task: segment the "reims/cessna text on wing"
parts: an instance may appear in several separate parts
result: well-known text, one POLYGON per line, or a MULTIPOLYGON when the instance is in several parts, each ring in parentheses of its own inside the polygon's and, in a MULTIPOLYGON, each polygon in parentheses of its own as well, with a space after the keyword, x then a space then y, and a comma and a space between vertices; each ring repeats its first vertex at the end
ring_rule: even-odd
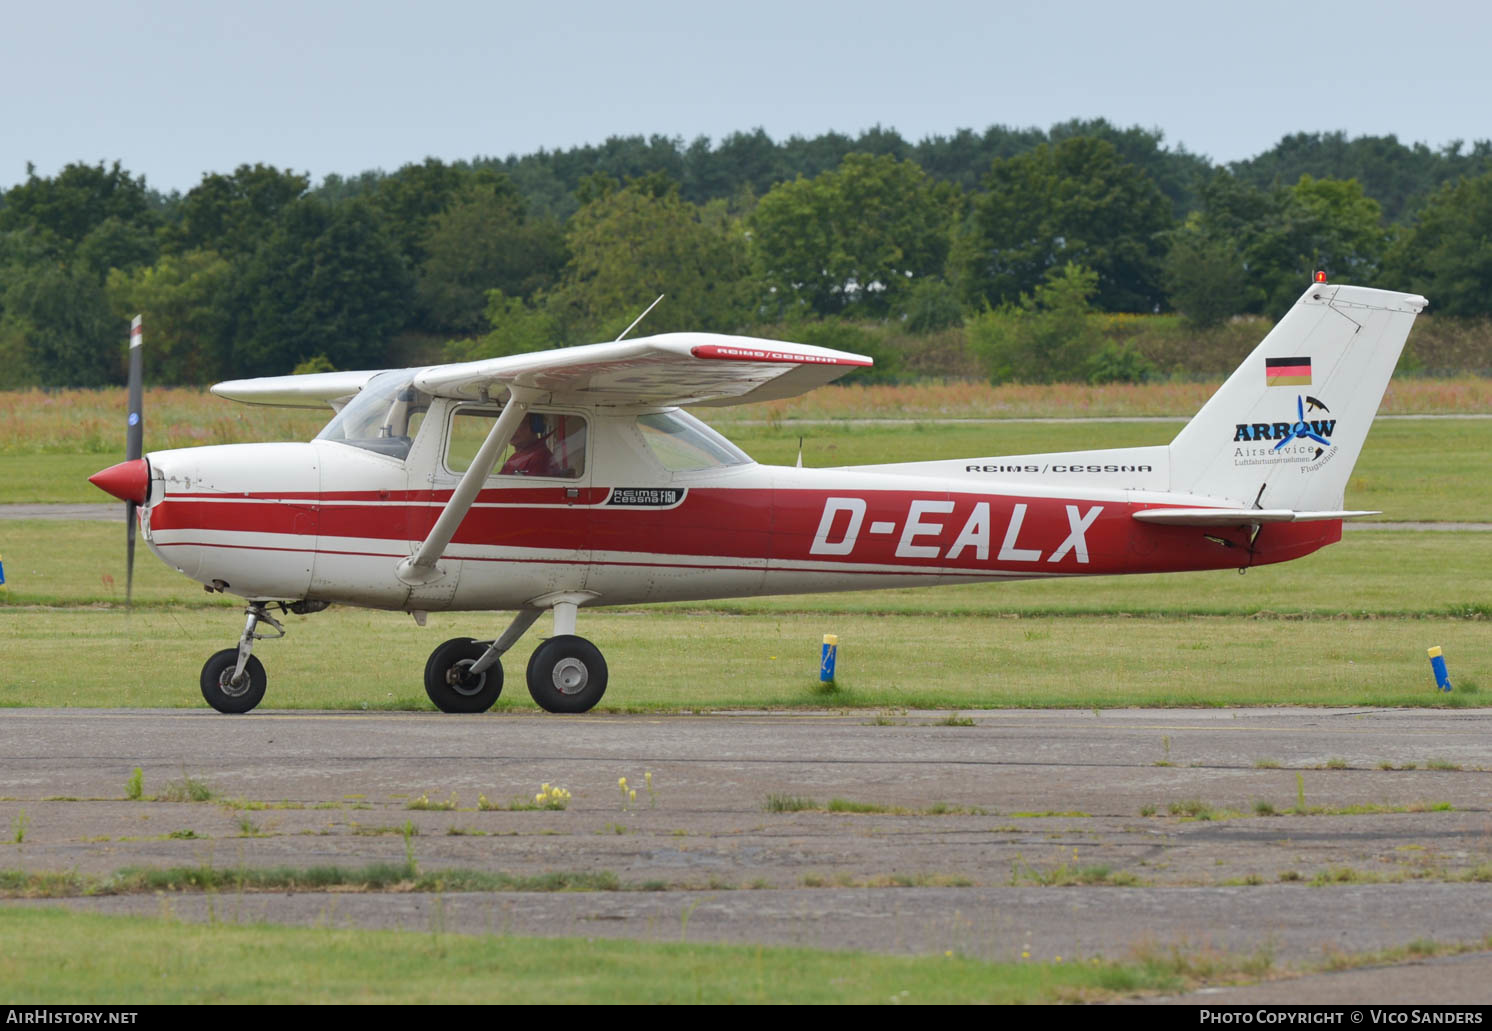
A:
POLYGON ((501 657, 545 610, 553 613, 553 634, 536 647, 526 667, 529 692, 549 712, 583 712, 597 704, 607 687, 607 666, 598 648, 576 634, 578 610, 587 606, 1046 577, 1235 568, 1296 559, 1340 539, 1342 520, 1371 513, 1342 511, 1344 489, 1414 318, 1428 303, 1420 296, 1315 283, 1169 445, 830 469, 761 466, 677 405, 724 406, 793 396, 871 362, 863 356, 797 344, 700 333, 679 333, 429 368, 262 378, 217 384, 215 394, 252 404, 332 407, 337 413, 313 442, 214 446, 155 452, 104 470, 92 482, 138 507, 138 526, 155 555, 190 578, 247 600, 247 620, 238 644, 210 657, 200 679, 206 701, 223 712, 248 712, 264 697, 266 672, 251 650, 264 624, 282 632, 269 607, 306 614, 335 603, 403 611, 506 610, 517 614, 496 639, 456 638, 433 649, 424 682, 432 702, 448 712, 484 712, 502 691, 501 657))

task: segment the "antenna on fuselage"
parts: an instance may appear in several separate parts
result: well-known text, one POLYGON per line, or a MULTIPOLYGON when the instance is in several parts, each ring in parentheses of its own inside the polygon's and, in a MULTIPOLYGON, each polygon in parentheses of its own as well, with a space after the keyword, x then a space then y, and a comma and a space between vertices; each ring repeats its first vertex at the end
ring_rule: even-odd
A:
POLYGON ((665 295, 661 294, 618 336, 614 342, 619 342, 648 315, 655 306, 663 299, 665 295))

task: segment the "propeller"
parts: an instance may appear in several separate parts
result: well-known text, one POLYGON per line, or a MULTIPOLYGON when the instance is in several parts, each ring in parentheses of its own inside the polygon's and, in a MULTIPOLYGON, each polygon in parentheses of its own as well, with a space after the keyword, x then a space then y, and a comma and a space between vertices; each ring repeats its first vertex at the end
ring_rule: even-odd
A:
POLYGON ((149 485, 149 468, 143 457, 142 352, 143 337, 141 316, 136 315, 131 324, 128 381, 128 417, 125 462, 114 465, 91 476, 90 482, 112 495, 126 502, 127 544, 127 576, 126 599, 127 608, 132 608, 132 584, 137 525, 137 508, 147 500, 149 485))
MULTIPOLYGON (((131 322, 128 375, 128 407, 126 451, 126 462, 140 461, 143 456, 143 360, 142 351, 143 339, 142 316, 137 314, 131 322)), ((127 576, 126 599, 127 609, 132 608, 132 586, 136 539, 138 502, 132 498, 126 500, 127 546, 127 576)))

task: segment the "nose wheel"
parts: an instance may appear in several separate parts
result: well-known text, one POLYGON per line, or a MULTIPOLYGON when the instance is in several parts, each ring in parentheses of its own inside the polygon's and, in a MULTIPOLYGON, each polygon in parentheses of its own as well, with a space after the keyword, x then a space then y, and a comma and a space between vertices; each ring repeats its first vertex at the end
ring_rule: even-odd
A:
POLYGON ((263 664, 255 657, 249 656, 235 682, 235 671, 238 664, 239 651, 236 647, 219 651, 211 656, 202 669, 200 683, 203 698, 217 711, 228 714, 247 713, 258 705, 266 693, 267 679, 263 664))
POLYGON ((284 626, 268 613, 264 603, 254 602, 247 607, 245 627, 237 647, 222 650, 212 655, 204 665, 200 678, 200 686, 204 699, 217 711, 228 714, 248 713, 259 704, 266 691, 267 679, 263 664, 251 654, 255 640, 285 637, 284 626), (261 633, 258 629, 262 622, 273 628, 273 633, 261 633))

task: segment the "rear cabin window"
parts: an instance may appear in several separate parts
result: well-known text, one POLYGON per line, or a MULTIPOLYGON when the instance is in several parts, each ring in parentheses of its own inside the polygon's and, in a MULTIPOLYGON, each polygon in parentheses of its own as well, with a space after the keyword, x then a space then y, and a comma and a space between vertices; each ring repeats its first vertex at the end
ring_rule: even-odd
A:
MULTIPOLYGON (((587 430, 587 421, 581 416, 550 412, 530 412, 523 418, 494 468, 494 475, 513 477, 579 479, 584 473, 587 430)), ((471 465, 499 414, 497 410, 459 409, 453 414, 446 452, 446 466, 452 473, 464 473, 471 465)))
POLYGON ((751 463, 751 459, 727 440, 699 420, 680 410, 641 416, 636 420, 639 431, 654 457, 670 472, 696 471, 751 463))

